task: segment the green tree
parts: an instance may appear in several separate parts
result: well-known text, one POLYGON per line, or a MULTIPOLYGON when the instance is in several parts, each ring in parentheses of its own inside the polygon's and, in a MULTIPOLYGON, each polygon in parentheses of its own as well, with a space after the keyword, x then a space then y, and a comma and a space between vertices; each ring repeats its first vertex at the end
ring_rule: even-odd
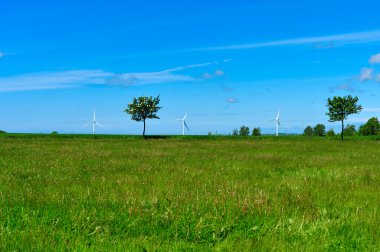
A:
POLYGON ((347 124, 344 130, 344 135, 348 136, 352 136, 356 134, 357 132, 355 125, 347 124))
POLYGON ((380 123, 377 117, 372 117, 363 125, 359 128, 359 133, 362 135, 376 135, 380 133, 380 123))
POLYGON ((162 108, 158 106, 158 105, 160 101, 160 97, 158 96, 154 98, 152 96, 148 97, 142 96, 143 97, 134 98, 132 103, 129 103, 127 108, 123 111, 131 115, 131 119, 141 123, 141 120, 144 124, 143 135, 145 138, 146 124, 146 119, 160 119, 157 115, 158 110, 162 108))
POLYGON ((234 129, 232 133, 233 136, 235 136, 239 135, 239 131, 236 129, 234 129))
POLYGON ((258 126, 256 129, 255 127, 252 131, 252 136, 261 136, 261 130, 258 126))
POLYGON ((314 135, 319 136, 325 136, 326 132, 326 128, 325 125, 321 124, 317 124, 314 128, 313 131, 314 129, 314 135))
POLYGON ((344 120, 346 120, 349 115, 358 113, 362 110, 362 106, 357 104, 358 100, 359 100, 358 97, 353 97, 350 95, 344 97, 334 96, 333 99, 328 98, 327 104, 328 110, 329 111, 325 114, 329 116, 329 120, 330 122, 341 121, 341 140, 343 140, 344 136, 344 120))
POLYGON ((239 135, 242 136, 248 136, 250 134, 250 130, 249 127, 243 125, 243 126, 240 127, 239 135))
POLYGON ((333 129, 331 129, 327 131, 326 134, 328 137, 334 137, 336 135, 333 129))
POLYGON ((314 131, 312 127, 311 126, 307 126, 304 130, 304 133, 302 133, 306 136, 313 136, 314 135, 314 131))
POLYGON ((0 134, 6 134, 8 132, 1 130, 0 129, 0 134))

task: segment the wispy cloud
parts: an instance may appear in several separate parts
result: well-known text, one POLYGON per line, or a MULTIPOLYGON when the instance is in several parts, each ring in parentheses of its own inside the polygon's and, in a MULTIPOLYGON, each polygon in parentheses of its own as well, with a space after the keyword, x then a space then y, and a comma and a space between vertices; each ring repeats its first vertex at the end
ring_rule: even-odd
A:
POLYGON ((371 55, 369 62, 371 64, 376 64, 380 63, 380 53, 377 54, 372 56, 371 55))
MULTIPOLYGON (((113 85, 117 85, 128 86, 135 85, 158 84, 162 83, 185 82, 194 81, 198 80, 198 79, 189 75, 180 74, 176 72, 178 72, 196 68, 201 68, 213 65, 224 63, 224 61, 221 62, 218 61, 214 62, 210 62, 198 64, 195 64, 166 69, 161 71, 154 72, 136 73, 131 73, 117 74, 113 77, 107 80, 107 84, 113 85)), ((204 74, 202 77, 205 79, 209 79, 213 76, 208 76, 204 74)))
POLYGON ((108 77, 112 76, 112 74, 101 70, 80 70, 76 71, 48 72, 27 74, 9 77, 0 78, 0 92, 15 91, 37 90, 52 89, 57 89, 70 88, 77 87, 81 85, 92 84, 100 84, 104 83, 104 79, 108 77))
POLYGON ((225 72, 224 74, 224 71, 218 69, 218 71, 217 69, 214 73, 214 77, 215 76, 219 77, 224 76, 225 72))
POLYGON ((239 103, 239 99, 238 98, 234 98, 230 97, 226 99, 226 102, 230 104, 239 103))
POLYGON ((212 74, 205 72, 207 73, 202 74, 202 78, 207 79, 212 79, 216 77, 221 77, 225 75, 224 71, 223 71, 219 69, 218 70, 214 70, 216 71, 212 74))
POLYGON ((380 41, 380 30, 373 30, 375 31, 360 32, 356 33, 340 34, 324 36, 296 38, 283 40, 279 40, 259 43, 235 44, 236 45, 219 46, 195 49, 195 51, 205 51, 228 50, 237 50, 258 48, 267 47, 283 46, 315 44, 328 43, 332 44, 336 47, 338 42, 342 45, 351 44, 358 44, 374 42, 380 41))
POLYGON ((178 73, 179 72, 194 68, 200 68, 221 63, 219 62, 212 62, 208 63, 196 64, 172 68, 154 72, 130 73, 126 73, 118 74, 101 70, 85 70, 33 73, 7 77, 0 77, 0 92, 2 92, 36 90, 53 89, 74 88, 86 85, 109 85, 126 86, 154 84, 197 81, 201 79, 184 74, 178 73))
POLYGON ((203 75, 202 73, 202 78, 205 79, 211 79, 214 77, 212 75, 208 73, 204 73, 203 75))
POLYGON ((0 51, 0 58, 4 57, 4 53, 0 51))
POLYGON ((361 72, 359 76, 359 80, 363 82, 365 82, 373 79, 374 70, 371 68, 362 68, 361 72))
POLYGON ((363 108, 363 110, 361 111, 366 112, 380 112, 380 108, 363 108))

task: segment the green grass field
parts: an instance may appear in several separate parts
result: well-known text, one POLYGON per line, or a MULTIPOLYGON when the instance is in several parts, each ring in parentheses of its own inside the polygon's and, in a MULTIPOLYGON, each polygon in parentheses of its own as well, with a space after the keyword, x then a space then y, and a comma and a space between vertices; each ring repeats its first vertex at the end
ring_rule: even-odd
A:
POLYGON ((373 139, 353 138, 343 142, 334 139, 297 137, 264 137, 260 139, 175 137, 144 140, 137 137, 101 137, 94 139, 90 137, 51 136, 12 136, 0 137, 0 251, 55 250, 94 250, 98 251, 121 250, 212 250, 265 251, 270 250, 341 251, 380 251, 380 142, 373 139))

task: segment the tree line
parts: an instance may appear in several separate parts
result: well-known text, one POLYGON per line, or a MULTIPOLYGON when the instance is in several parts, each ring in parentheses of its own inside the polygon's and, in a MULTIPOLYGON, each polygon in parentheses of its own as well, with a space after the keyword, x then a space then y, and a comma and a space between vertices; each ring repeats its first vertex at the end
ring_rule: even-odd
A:
MULTIPOLYGON (((355 126, 348 124, 345 128, 344 122, 351 115, 360 113, 362 109, 362 106, 358 104, 358 97, 353 97, 349 95, 344 97, 336 96, 332 98, 328 98, 326 106, 328 110, 326 114, 329 118, 329 122, 335 122, 339 121, 341 124, 341 139, 343 140, 345 135, 352 135, 356 134, 365 135, 375 135, 380 133, 380 126, 378 118, 374 117, 369 119, 367 123, 361 126, 357 132, 355 126)), ((133 100, 124 111, 125 112, 131 115, 131 119, 139 122, 143 122, 143 135, 145 138, 146 124, 146 119, 159 119, 157 112, 163 107, 159 107, 160 97, 149 97, 141 96, 143 97, 134 98, 133 100)), ((304 130, 304 135, 309 136, 332 136, 336 133, 331 129, 327 131, 325 125, 321 124, 318 124, 313 127, 307 126, 304 130)), ((262 130, 258 127, 253 129, 251 134, 249 127, 242 125, 240 130, 234 129, 231 135, 249 136, 247 135, 260 136, 262 130)))
MULTIPOLYGON (((343 135, 346 136, 363 135, 361 136, 378 135, 380 134, 380 123, 378 118, 376 117, 371 117, 366 123, 362 125, 357 129, 355 125, 351 124, 347 124, 344 128, 343 131, 343 135)), ((335 131, 332 129, 330 129, 326 131, 326 126, 322 124, 318 124, 313 127, 309 126, 308 126, 304 129, 303 134, 305 136, 327 136, 331 137, 336 135, 335 131)))

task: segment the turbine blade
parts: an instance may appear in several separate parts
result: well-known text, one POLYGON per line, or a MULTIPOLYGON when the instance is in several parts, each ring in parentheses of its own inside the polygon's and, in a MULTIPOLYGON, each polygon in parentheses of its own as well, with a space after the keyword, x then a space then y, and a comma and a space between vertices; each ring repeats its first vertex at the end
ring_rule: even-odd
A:
POLYGON ((280 127, 281 125, 279 119, 277 122, 280 127))
POLYGON ((188 113, 187 112, 182 120, 185 121, 187 117, 188 113))
POLYGON ((105 129, 105 127, 99 123, 97 122, 95 122, 96 125, 101 127, 101 128, 105 129))
POLYGON ((81 127, 83 128, 87 127, 93 122, 89 122, 91 123, 88 123, 81 127))
POLYGON ((188 126, 184 120, 184 124, 188 131, 190 131, 189 127, 188 126))

